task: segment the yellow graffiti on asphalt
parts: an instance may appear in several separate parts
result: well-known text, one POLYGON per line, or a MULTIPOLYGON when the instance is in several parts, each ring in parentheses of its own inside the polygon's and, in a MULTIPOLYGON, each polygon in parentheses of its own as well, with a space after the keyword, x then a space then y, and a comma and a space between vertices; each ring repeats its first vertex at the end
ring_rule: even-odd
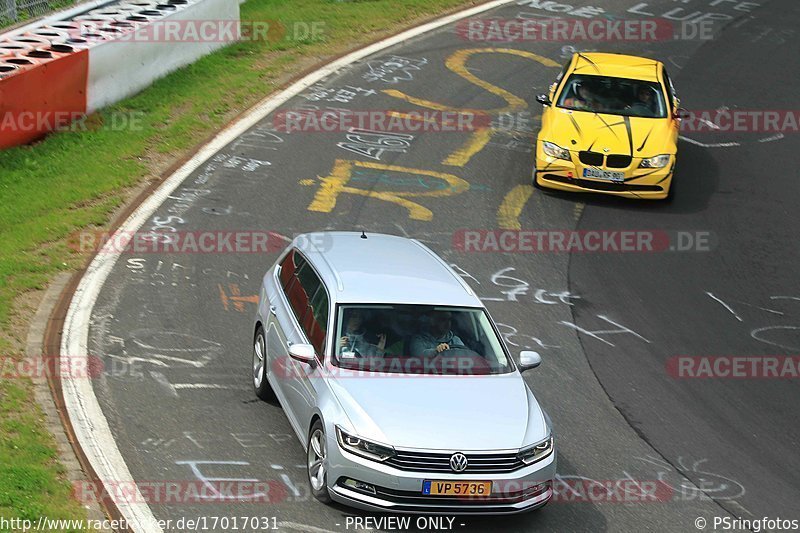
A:
POLYGON ((517 185, 507 193, 497 212, 497 221, 498 225, 501 229, 520 230, 521 226, 519 219, 522 210, 534 192, 534 188, 530 185, 517 185))
MULTIPOLYGON (((412 220, 431 221, 433 217, 433 211, 408 198, 453 196, 469 190, 469 182, 451 174, 393 165, 352 160, 336 160, 333 169, 327 177, 318 177, 320 186, 307 210, 328 213, 333 211, 340 195, 344 193, 372 198, 395 204, 408 210, 409 216, 412 220), (348 184, 356 167, 380 171, 404 173, 431 177, 442 180, 447 183, 450 187, 422 192, 398 191, 380 191, 357 188, 348 184)), ((300 183, 308 184, 308 180, 304 180, 300 183)))
MULTIPOLYGON (((392 89, 383 91, 385 94, 419 106, 438 111, 453 111, 465 114, 506 113, 520 111, 527 108, 527 102, 512 93, 476 76, 467 69, 466 63, 469 58, 478 54, 498 53, 512 55, 536 61, 545 66, 559 68, 558 64, 550 59, 527 51, 508 48, 477 48, 458 50, 448 57, 445 64, 449 69, 473 84, 501 98, 506 102, 506 106, 487 110, 467 108, 460 108, 412 96, 401 91, 392 89)), ((483 150, 496 131, 488 127, 477 127, 465 144, 449 155, 441 163, 445 165, 463 167, 470 161, 473 156, 483 150)))
POLYGON ((490 140, 494 130, 487 128, 480 128, 476 129, 464 145, 449 155, 443 162, 444 165, 464 167, 471 158, 482 150, 490 140))
POLYGON ((585 207, 585 203, 581 202, 576 202, 576 203, 573 210, 575 221, 579 221, 582 215, 583 211, 585 207))

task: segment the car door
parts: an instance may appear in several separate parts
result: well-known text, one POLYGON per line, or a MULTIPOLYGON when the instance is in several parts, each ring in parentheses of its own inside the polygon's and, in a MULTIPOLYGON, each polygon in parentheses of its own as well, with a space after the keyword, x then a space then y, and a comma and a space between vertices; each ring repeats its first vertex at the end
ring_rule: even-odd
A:
POLYGON ((323 362, 329 302, 326 288, 318 275, 300 252, 293 250, 288 256, 278 275, 282 291, 281 300, 284 305, 275 305, 275 320, 278 326, 269 341, 276 363, 273 367, 277 369, 276 376, 284 406, 288 406, 291 413, 287 413, 297 432, 304 436, 315 407, 317 395, 315 389, 316 381, 320 379, 319 365, 323 362), (294 360, 289 355, 289 348, 293 343, 313 344, 317 355, 317 362, 313 365, 294 360))
POLYGON ((305 266, 306 261, 294 248, 284 258, 275 274, 277 289, 269 297, 270 310, 266 335, 269 370, 272 379, 271 384, 283 407, 287 417, 298 435, 304 435, 304 426, 302 422, 303 407, 297 405, 296 395, 290 393, 297 386, 295 374, 298 362, 290 359, 288 349, 292 344, 305 342, 296 316, 299 310, 305 311, 307 301, 297 278, 297 271, 305 266))

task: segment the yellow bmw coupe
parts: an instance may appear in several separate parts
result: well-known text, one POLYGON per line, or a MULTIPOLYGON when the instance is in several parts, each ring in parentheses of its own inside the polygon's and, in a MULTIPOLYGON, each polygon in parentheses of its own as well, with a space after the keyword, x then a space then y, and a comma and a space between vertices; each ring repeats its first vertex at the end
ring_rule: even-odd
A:
POLYGON ((577 53, 569 60, 548 93, 538 96, 537 100, 544 106, 542 125, 536 144, 536 157, 532 174, 534 186, 565 191, 597 192, 627 197, 658 200, 669 197, 675 167, 680 121, 684 115, 664 65, 659 61, 634 56, 604 53, 577 53))

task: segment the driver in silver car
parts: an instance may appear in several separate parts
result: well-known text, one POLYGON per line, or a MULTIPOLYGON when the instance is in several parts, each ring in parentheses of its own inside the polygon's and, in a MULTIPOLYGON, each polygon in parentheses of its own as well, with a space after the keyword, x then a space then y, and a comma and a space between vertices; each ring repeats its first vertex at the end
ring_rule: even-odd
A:
POLYGON ((412 339, 410 349, 410 355, 417 357, 432 357, 451 349, 460 348, 467 348, 459 337, 455 335, 451 329, 452 313, 448 311, 434 311, 428 315, 428 331, 417 335, 412 339))

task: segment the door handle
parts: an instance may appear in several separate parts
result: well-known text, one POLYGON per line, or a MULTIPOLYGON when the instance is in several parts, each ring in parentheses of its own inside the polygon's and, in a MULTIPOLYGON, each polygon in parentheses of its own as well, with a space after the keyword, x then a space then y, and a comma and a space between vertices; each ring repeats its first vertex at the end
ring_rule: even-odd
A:
POLYGON ((272 305, 270 305, 269 309, 272 315, 276 315, 277 314, 277 310, 276 306, 272 305))

